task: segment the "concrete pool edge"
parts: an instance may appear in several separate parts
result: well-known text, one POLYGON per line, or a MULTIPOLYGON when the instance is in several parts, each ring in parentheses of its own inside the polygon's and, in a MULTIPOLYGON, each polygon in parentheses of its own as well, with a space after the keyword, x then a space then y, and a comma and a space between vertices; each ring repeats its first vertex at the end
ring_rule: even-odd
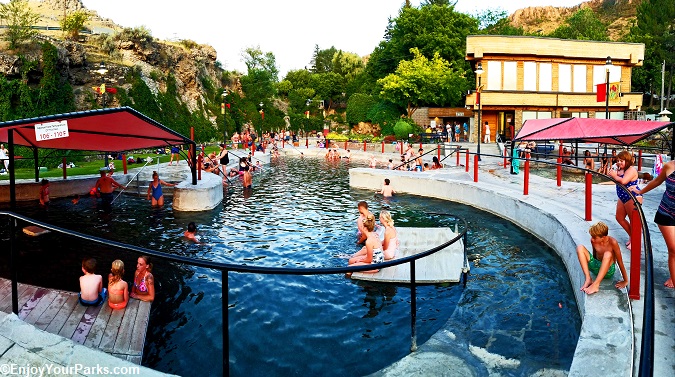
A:
MULTIPOLYGON (((509 220, 541 239, 559 255, 566 267, 582 319, 582 325, 569 376, 589 376, 601 371, 606 374, 622 376, 631 374, 633 357, 633 331, 629 300, 626 294, 613 288, 613 282, 604 282, 599 292, 589 297, 579 291, 583 275, 576 256, 576 244, 588 242, 588 223, 559 201, 548 198, 522 195, 522 186, 511 188, 486 182, 473 183, 465 172, 444 170, 418 173, 360 168, 350 169, 350 186, 368 189, 379 189, 385 177, 390 178, 397 192, 406 193, 458 202, 482 209, 509 220)), ((447 338, 446 332, 452 329, 441 328, 430 340, 440 336, 447 338)), ((406 359, 416 357, 413 353, 395 364, 402 368, 406 359)), ((424 352, 423 345, 417 352, 424 352)))

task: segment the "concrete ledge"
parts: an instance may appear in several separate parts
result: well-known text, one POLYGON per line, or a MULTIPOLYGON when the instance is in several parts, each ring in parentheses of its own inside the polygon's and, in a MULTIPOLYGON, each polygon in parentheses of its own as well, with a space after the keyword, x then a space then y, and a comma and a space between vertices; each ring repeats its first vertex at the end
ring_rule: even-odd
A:
MULTIPOLYGON (((516 190, 486 182, 474 183, 466 173, 455 170, 439 170, 427 172, 410 172, 358 168, 350 170, 350 186, 374 190, 380 188, 385 177, 389 178, 396 192, 406 193, 454 201, 482 209, 507 219, 540 238, 557 253, 565 264, 573 289, 582 320, 582 328, 569 374, 571 376, 594 376, 599 372, 604 375, 631 376, 633 356, 633 330, 629 302, 626 294, 615 289, 612 282, 604 281, 599 292, 589 297, 580 291, 584 276, 577 259, 576 245, 581 243, 588 244, 588 223, 565 207, 550 200, 518 194, 516 190)), ((618 271, 614 279, 620 278, 618 271)))
POLYGON ((214 174, 207 173, 202 175, 202 179, 197 181, 197 185, 192 185, 191 182, 185 181, 180 182, 173 190, 173 209, 177 211, 203 211, 212 209, 222 202, 223 198, 223 181, 221 177, 214 174))

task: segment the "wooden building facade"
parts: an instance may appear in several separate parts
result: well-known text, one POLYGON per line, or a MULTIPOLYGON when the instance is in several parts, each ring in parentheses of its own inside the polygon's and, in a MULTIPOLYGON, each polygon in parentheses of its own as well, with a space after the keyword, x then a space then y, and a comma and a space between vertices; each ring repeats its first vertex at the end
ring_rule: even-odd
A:
MULTIPOLYGON (((631 92, 631 73, 633 67, 643 65, 645 44, 570 40, 536 37, 479 35, 467 37, 466 59, 472 62, 474 69, 480 62, 484 73, 476 76, 475 88, 480 91, 481 113, 481 123, 488 121, 493 139, 498 134, 503 138, 511 139, 513 130, 517 132, 525 120, 567 117, 586 117, 605 118, 606 102, 596 102, 596 85, 605 83, 608 70, 611 83, 619 83, 620 95, 614 100, 609 100, 609 119, 624 119, 625 113, 641 109, 642 93, 631 92), (611 57, 612 66, 606 66, 607 57, 611 57)), ((478 109, 476 90, 466 96, 466 107, 473 109, 473 123, 477 125, 478 109)), ((476 127, 472 127, 472 134, 476 134, 476 127)))

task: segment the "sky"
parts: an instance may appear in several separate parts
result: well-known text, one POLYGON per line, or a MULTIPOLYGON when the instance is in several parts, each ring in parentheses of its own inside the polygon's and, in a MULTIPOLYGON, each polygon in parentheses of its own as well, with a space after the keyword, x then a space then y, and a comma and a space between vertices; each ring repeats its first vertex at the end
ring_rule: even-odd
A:
MULTIPOLYGON (((216 49, 219 60, 225 69, 246 72, 241 52, 247 47, 259 47, 264 52, 272 52, 275 56, 281 79, 287 71, 309 66, 316 44, 321 49, 334 48, 364 56, 370 54, 382 39, 389 18, 396 16, 405 0, 344 0, 329 2, 310 0, 192 0, 188 1, 170 0, 81 0, 86 8, 96 10, 101 17, 110 18, 117 24, 126 27, 146 26, 156 38, 172 40, 189 39, 201 44, 208 44, 216 49)), ((456 11, 472 14, 486 8, 502 8, 510 14, 518 9, 530 6, 575 6, 582 0, 485 0, 481 2, 466 0, 457 0, 456 11)), ((421 0, 411 0, 415 7, 421 0)))

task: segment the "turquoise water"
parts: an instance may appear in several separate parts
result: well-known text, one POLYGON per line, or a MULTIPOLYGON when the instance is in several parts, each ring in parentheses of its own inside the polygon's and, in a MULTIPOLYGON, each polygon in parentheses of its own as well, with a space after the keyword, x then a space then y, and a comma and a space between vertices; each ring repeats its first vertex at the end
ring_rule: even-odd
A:
MULTIPOLYGON (((349 188, 347 164, 308 159, 283 159, 254 178, 254 192, 244 195, 239 185, 232 185, 222 205, 211 211, 196 213, 172 212, 170 204, 159 210, 150 208, 146 200, 130 196, 121 197, 112 214, 101 213, 91 199, 83 197, 77 205, 67 199, 55 200, 49 213, 36 211, 34 205, 22 207, 20 211, 77 231, 180 255, 249 265, 299 267, 325 267, 346 265, 340 254, 354 252, 356 203, 366 199, 376 215, 382 207, 391 211, 397 226, 424 227, 454 226, 454 220, 430 213, 450 213, 467 219, 470 230, 468 248, 470 254, 481 254, 480 262, 472 268, 467 287, 456 284, 418 286, 417 343, 421 344, 450 320, 456 336, 456 354, 466 360, 481 375, 488 375, 485 365, 468 350, 471 345, 521 362, 518 367, 499 370, 500 375, 529 375, 542 368, 569 369, 580 328, 580 319, 564 266, 552 250, 536 238, 507 221, 471 207, 445 201, 402 195, 386 202, 369 191, 349 188), (190 221, 196 221, 205 245, 194 245, 180 238, 190 221)), ((357 282, 340 275, 308 276, 287 276, 229 273, 230 374, 234 376, 305 375, 340 376, 346 374, 363 375, 378 371, 408 354, 410 345, 410 290, 407 286, 357 282)), ((161 371, 189 376, 222 374, 221 274, 217 271, 156 261, 157 299, 153 305, 146 343, 143 364, 161 371)), ((52 235, 36 238, 20 237, 23 263, 19 280, 29 283, 76 291, 80 259, 90 255, 99 259, 99 271, 106 271, 114 259, 121 258, 127 266, 126 280, 132 277, 137 255, 52 235)))

